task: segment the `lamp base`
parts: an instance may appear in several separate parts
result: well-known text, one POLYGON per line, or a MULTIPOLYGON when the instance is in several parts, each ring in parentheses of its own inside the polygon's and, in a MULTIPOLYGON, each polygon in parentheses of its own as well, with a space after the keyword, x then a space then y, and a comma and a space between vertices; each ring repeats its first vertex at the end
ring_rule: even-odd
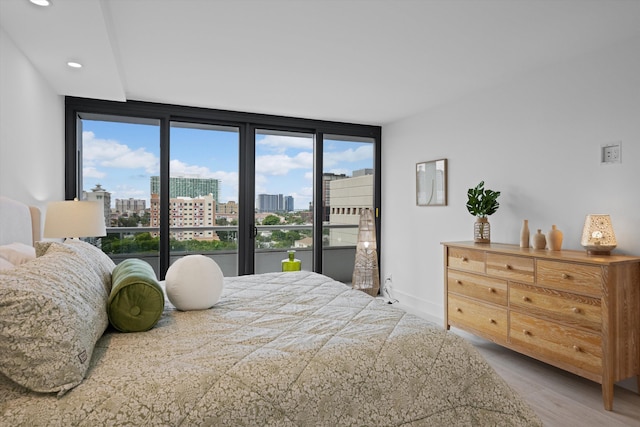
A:
POLYGON ((590 255, 603 256, 607 256, 611 255, 611 249, 587 249, 587 254, 590 255))

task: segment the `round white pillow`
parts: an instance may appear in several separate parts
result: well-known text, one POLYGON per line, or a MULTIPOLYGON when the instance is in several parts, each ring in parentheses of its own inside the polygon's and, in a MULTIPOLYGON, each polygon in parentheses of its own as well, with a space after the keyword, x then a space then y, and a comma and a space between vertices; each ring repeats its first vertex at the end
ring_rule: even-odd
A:
POLYGON ((170 266, 166 274, 165 281, 166 292, 169 300, 180 311, 201 310, 210 308, 218 302, 223 289, 223 273, 215 261, 203 255, 189 255, 178 259, 170 266))

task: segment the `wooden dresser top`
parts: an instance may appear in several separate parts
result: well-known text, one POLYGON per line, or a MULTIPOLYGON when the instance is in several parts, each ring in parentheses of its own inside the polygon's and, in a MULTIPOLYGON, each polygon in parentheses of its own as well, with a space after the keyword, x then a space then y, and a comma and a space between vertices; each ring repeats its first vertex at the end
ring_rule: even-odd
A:
POLYGON ((514 255, 530 256, 536 258, 563 261, 581 262, 605 265, 640 262, 640 257, 636 256, 616 255, 615 254, 607 256, 599 255, 589 255, 586 251, 570 250, 551 251, 544 249, 522 248, 515 244, 493 243, 476 243, 472 241, 460 241, 456 242, 442 242, 442 245, 449 247, 471 249, 514 255))

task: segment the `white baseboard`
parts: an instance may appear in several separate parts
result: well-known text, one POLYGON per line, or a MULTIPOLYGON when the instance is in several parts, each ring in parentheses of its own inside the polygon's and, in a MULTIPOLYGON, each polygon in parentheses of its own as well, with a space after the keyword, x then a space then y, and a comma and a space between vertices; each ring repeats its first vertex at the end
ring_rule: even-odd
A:
POLYGON ((405 310, 410 313, 442 326, 444 321, 443 314, 443 307, 430 302, 402 292, 392 288, 393 297, 399 301, 393 304, 405 310))

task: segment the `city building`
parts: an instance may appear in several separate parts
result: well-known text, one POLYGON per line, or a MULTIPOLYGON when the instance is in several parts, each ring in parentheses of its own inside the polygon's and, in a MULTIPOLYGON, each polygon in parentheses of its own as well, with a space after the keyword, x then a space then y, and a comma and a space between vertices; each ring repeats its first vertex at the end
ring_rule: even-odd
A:
POLYGON ((131 198, 127 199, 115 199, 115 210, 121 214, 131 214, 135 213, 141 215, 139 214, 143 214, 146 208, 146 201, 143 199, 138 199, 131 198))
POLYGON ((294 210, 294 198, 291 196, 285 196, 284 199, 284 211, 287 212, 293 212, 294 210))
POLYGON ((110 226, 111 218, 111 193, 106 190, 102 188, 101 184, 97 184, 90 192, 87 191, 83 191, 83 200, 99 202, 103 205, 105 224, 107 227, 110 226))
POLYGON ((284 210, 283 198, 283 194, 259 194, 257 198, 256 208, 257 212, 263 213, 266 212, 278 212, 284 210))
POLYGON ((237 202, 233 201, 229 201, 225 203, 217 203, 216 206, 216 213, 222 215, 236 215, 238 214, 238 210, 239 208, 237 202))
MULTIPOLYGON (((220 180, 213 178, 183 177, 170 177, 169 190, 169 197, 172 199, 180 197, 189 197, 194 198, 205 195, 211 194, 216 202, 219 200, 219 194, 220 180)), ((150 194, 160 194, 160 180, 159 176, 150 176, 150 194)))
POLYGON ((336 180, 345 179, 349 177, 345 174, 323 173, 322 185, 323 203, 323 222, 326 222, 330 220, 331 197, 330 188, 330 182, 336 180))
POLYGON ((331 204, 329 222, 330 225, 353 225, 356 227, 348 228, 330 228, 329 241, 330 246, 356 245, 357 241, 357 237, 360 211, 364 208, 372 208, 374 191, 373 186, 373 176, 372 172, 367 174, 360 171, 354 171, 353 177, 330 181, 331 204))
MULTIPOLYGON (((220 240, 216 233, 211 227, 215 227, 216 211, 216 203, 212 194, 195 198, 185 197, 171 198, 169 203, 170 207, 170 219, 171 237, 178 241, 187 240, 220 240), (196 230, 205 227, 209 228, 205 230, 196 230)), ((160 221, 160 199, 158 194, 151 194, 151 214, 150 223, 151 227, 159 227, 160 221)), ((152 232, 153 237, 158 236, 158 232, 152 232)))

